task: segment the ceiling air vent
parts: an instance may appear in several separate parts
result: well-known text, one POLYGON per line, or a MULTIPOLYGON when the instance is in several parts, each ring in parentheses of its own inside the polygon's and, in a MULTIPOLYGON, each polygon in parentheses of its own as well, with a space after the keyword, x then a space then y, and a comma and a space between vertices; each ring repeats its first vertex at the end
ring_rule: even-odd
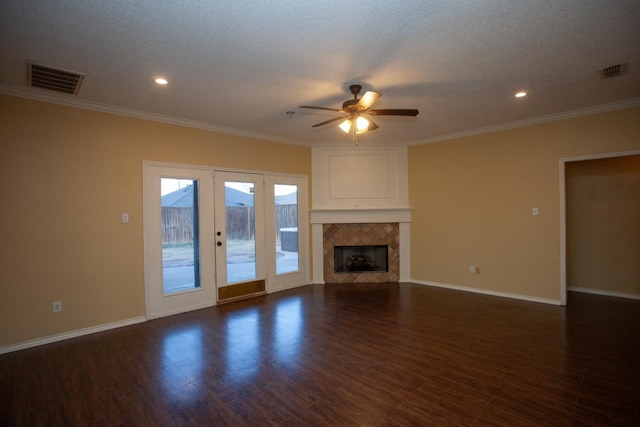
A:
POLYGON ((624 64, 618 64, 601 69, 599 72, 601 79, 607 79, 620 76, 621 75, 626 74, 627 68, 626 63, 624 64))
POLYGON ((84 74, 67 70, 59 69, 30 62, 27 62, 28 70, 28 84, 31 86, 69 94, 76 95, 84 78, 84 74))

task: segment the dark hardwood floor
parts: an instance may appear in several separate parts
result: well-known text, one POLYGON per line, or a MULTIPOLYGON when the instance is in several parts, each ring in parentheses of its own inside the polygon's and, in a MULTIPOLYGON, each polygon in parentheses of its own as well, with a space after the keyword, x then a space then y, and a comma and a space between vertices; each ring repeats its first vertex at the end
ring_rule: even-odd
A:
POLYGON ((567 308, 414 285, 386 284, 310 286, 166 318, 0 356, 0 424, 4 426, 182 426, 303 426, 320 425, 373 426, 458 425, 463 426, 640 425, 640 301, 570 293, 567 308))

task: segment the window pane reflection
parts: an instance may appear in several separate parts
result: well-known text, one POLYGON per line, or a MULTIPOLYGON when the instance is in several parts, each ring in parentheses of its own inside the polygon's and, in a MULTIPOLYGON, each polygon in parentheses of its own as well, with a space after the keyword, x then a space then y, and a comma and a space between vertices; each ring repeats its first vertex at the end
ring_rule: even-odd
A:
POLYGON ((257 372, 259 364, 260 356, 259 341, 260 343, 260 321, 257 309, 249 309, 232 314, 227 323, 226 340, 226 364, 228 374, 238 379, 244 379, 252 376, 257 372))
POLYGON ((203 347, 203 336, 201 326, 197 325, 189 328, 172 331, 163 337, 161 366, 162 364, 161 380, 165 393, 169 396, 180 396, 184 400, 194 400, 198 398, 200 393, 199 388, 194 386, 193 380, 202 376, 204 366, 203 347))
POLYGON ((274 329, 275 334, 274 347, 274 353, 277 360, 284 365, 294 365, 297 363, 302 343, 302 337, 303 323, 301 302, 300 298, 292 298, 280 302, 276 308, 275 324, 274 329))

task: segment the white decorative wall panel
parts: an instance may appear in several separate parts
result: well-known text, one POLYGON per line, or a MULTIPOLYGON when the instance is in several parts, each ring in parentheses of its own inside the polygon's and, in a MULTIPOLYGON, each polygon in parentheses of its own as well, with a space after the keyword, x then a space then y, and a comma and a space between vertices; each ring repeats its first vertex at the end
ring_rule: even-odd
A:
POLYGON ((390 199, 391 168, 389 163, 390 159, 387 153, 369 154, 329 155, 329 162, 330 176, 329 183, 330 187, 329 196, 330 200, 349 199, 353 200, 372 199, 390 199))
POLYGON ((383 148, 359 148, 321 148, 313 149, 313 209, 355 209, 388 208, 404 208, 408 206, 407 178, 407 152, 405 147, 383 148))

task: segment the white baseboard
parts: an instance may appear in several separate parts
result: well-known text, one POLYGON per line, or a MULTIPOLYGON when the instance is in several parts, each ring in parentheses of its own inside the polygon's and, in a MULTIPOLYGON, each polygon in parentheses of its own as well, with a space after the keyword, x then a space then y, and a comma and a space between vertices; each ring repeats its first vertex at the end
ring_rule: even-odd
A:
POLYGON ((272 288, 267 290, 267 293, 270 294, 301 287, 306 286, 313 284, 309 281, 307 281, 303 283, 297 283, 285 285, 281 287, 272 288))
POLYGON ((16 344, 0 347, 0 354, 3 354, 16 351, 69 339, 118 328, 144 322, 146 321, 145 317, 137 317, 121 321, 90 327, 68 332, 37 339, 31 340, 16 344))
POLYGON ((435 282, 411 279, 410 283, 412 283, 460 291, 476 293, 480 294, 507 298, 547 304, 554 305, 562 305, 560 300, 542 298, 531 296, 487 290, 463 286, 447 284, 435 282))
POLYGON ((632 294, 619 292, 594 289, 588 288, 569 286, 568 291, 583 293, 605 296, 630 299, 640 300, 640 294, 632 294))
POLYGON ((204 303, 190 306, 187 308, 181 308, 173 309, 151 313, 147 313, 146 320, 152 320, 194 311, 212 307, 218 304, 216 301, 209 301, 204 303))

